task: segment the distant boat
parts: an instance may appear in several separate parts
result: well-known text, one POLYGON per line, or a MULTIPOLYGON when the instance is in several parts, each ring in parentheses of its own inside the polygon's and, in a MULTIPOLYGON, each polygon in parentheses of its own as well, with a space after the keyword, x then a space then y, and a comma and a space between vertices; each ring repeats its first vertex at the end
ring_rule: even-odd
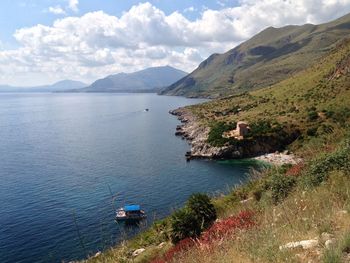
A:
POLYGON ((147 108, 143 111, 148 112, 150 110, 147 108))
POLYGON ((121 208, 117 209, 116 214, 116 218, 114 218, 118 221, 136 221, 141 220, 146 218, 146 215, 144 211, 142 210, 141 209, 140 205, 136 205, 132 204, 133 205, 127 205, 121 208))

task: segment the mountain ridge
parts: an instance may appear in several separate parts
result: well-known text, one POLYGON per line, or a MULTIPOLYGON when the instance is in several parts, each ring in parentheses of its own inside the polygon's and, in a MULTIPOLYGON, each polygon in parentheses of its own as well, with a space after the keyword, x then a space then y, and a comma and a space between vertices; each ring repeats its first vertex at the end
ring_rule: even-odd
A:
POLYGON ((162 95, 177 95, 191 97, 220 97, 257 89, 269 86, 281 81, 306 68, 329 51, 333 47, 350 33, 350 13, 338 19, 324 24, 318 25, 307 24, 303 25, 290 25, 279 28, 269 27, 265 29, 245 42, 230 50, 222 54, 212 54, 205 60, 191 73, 175 83, 164 89, 159 93, 162 95))
POLYGON ((87 86, 87 84, 79 81, 71 80, 62 80, 49 85, 34 86, 28 87, 19 87, 8 85, 0 85, 0 92, 63 92, 72 89, 78 89, 87 86))
POLYGON ((149 92, 153 91, 154 92, 159 89, 167 86, 175 82, 189 73, 185 72, 170 66, 161 66, 159 67, 152 67, 148 68, 138 71, 130 73, 120 73, 108 76, 104 78, 99 79, 94 82, 89 86, 80 90, 80 92, 149 92))

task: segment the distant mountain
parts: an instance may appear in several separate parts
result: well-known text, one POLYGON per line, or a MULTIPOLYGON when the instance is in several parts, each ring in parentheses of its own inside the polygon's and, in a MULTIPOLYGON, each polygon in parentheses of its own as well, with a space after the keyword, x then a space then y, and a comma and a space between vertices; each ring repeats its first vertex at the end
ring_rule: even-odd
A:
POLYGON ((64 80, 58 82, 51 85, 47 85, 30 87, 17 87, 6 85, 0 85, 0 92, 60 92, 69 90, 74 89, 79 89, 87 86, 88 85, 82 82, 70 80, 64 80))
POLYGON ((188 75, 160 92, 160 94, 173 95, 178 95, 192 97, 218 97, 266 87, 289 77, 295 73, 308 67, 325 54, 340 41, 349 37, 350 31, 350 14, 345 16, 332 22, 320 25, 307 24, 302 26, 288 26, 280 28, 269 27, 252 38, 233 49, 223 54, 214 54, 200 64, 198 68, 188 75))
POLYGON ((113 75, 107 76, 106 78, 100 79, 96 81, 89 86, 78 91, 81 92, 146 92, 155 91, 161 88, 168 86, 182 78, 187 75, 187 73, 169 66, 162 67, 155 67, 149 68, 139 71, 132 73, 121 73, 113 75))

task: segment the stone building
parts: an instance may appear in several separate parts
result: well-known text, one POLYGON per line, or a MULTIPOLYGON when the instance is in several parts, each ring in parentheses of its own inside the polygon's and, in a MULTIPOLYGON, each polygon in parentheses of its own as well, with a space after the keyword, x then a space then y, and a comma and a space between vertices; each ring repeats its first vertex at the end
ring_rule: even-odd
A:
POLYGON ((239 121, 238 123, 237 121, 236 129, 226 132, 225 131, 223 135, 221 135, 225 138, 234 138, 240 140, 244 138, 248 133, 250 129, 248 123, 247 123, 243 121, 239 121))

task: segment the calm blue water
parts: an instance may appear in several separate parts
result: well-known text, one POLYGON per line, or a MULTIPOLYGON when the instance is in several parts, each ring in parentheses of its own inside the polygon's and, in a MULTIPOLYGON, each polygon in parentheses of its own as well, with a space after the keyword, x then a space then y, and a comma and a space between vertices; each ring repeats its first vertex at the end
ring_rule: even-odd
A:
POLYGON ((115 203, 116 208, 127 203, 140 203, 148 214, 148 225, 155 218, 161 218, 167 215, 175 208, 183 204, 191 193, 202 191, 208 192, 225 191, 228 187, 241 182, 249 167, 242 165, 236 165, 204 161, 185 162, 184 154, 189 148, 186 142, 174 136, 175 128, 178 123, 176 118, 168 114, 168 110, 201 101, 177 97, 168 97, 145 94, 0 94, 0 262, 60 262, 83 258, 118 242, 126 235, 136 234, 139 228, 119 226, 114 222, 114 209, 112 203, 111 192, 118 194, 115 203), (150 112, 143 112, 144 108, 149 108, 150 112))

